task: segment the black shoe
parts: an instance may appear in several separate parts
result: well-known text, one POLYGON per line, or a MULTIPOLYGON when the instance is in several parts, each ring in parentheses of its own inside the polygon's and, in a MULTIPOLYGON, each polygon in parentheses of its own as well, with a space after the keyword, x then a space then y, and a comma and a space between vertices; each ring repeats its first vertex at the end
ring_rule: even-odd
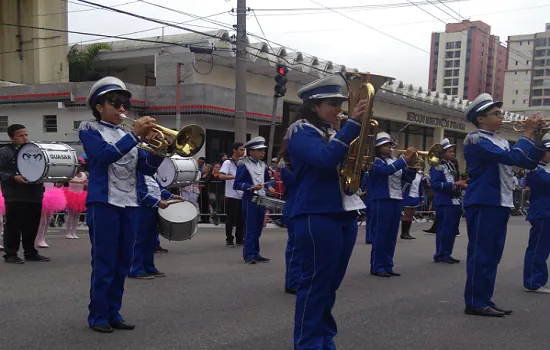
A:
POLYGON ((26 257, 25 256, 25 261, 42 262, 49 262, 51 259, 47 257, 43 256, 39 254, 37 254, 32 256, 26 257))
POLYGON ((374 272, 376 273, 372 273, 370 274, 374 276, 388 278, 392 276, 389 273, 385 272, 374 272))
POLYGON ((243 261, 247 264, 256 264, 256 260, 252 259, 246 259, 243 261))
POLYGON ((455 259, 447 258, 446 259, 434 260, 435 263, 441 263, 450 264, 454 264, 456 263, 455 259))
POLYGON ((26 262, 24 261, 17 256, 12 256, 5 258, 5 260, 6 263, 15 264, 22 264, 26 262))
POLYGON ((157 277, 166 277, 166 274, 162 272, 158 271, 150 273, 147 273, 148 276, 157 277))
POLYGON ((372 241, 370 240, 366 240, 366 242, 364 242, 368 245, 371 245, 372 243, 372 241))
POLYGON ((91 326, 89 327, 95 331, 102 333, 112 333, 113 331, 113 327, 110 326, 112 325, 106 324, 100 324, 102 325, 97 325, 91 326))
POLYGON ((513 313, 513 310, 506 310, 499 308, 495 305, 491 307, 493 308, 493 309, 499 312, 503 312, 505 315, 509 315, 513 313))
POLYGON ((295 289, 289 288, 285 288, 285 293, 295 295, 297 294, 297 290, 295 289))
POLYGON ((434 230, 429 229, 427 230, 422 230, 427 233, 431 233, 435 234, 437 232, 434 230))
POLYGON ((239 246, 243 246, 244 244, 244 242, 237 242, 236 245, 239 246))
POLYGON ((231 248, 235 247, 235 243, 231 242, 226 242, 226 246, 231 248))
POLYGON ((262 263, 266 263, 270 261, 270 260, 271 259, 267 258, 261 256, 259 256, 255 259, 256 261, 257 262, 262 263))
POLYGON ((141 275, 129 276, 128 276, 129 278, 136 279, 154 279, 154 276, 150 274, 139 274, 141 275))
POLYGON ((135 325, 132 325, 125 322, 127 321, 122 320, 110 324, 111 327, 115 329, 126 330, 133 330, 135 327, 135 325))
POLYGON ((398 273, 392 271, 387 273, 390 274, 392 276, 402 276, 400 275, 402 274, 398 273))
POLYGON ((155 253, 168 253, 168 250, 161 247, 162 246, 157 246, 155 249, 155 253))
POLYGON ((460 263, 460 260, 450 257, 449 259, 453 261, 455 263, 460 263))
POLYGON ((503 317, 506 313, 498 311, 489 306, 481 307, 473 307, 467 306, 465 309, 464 313, 468 315, 484 316, 489 317, 503 317))

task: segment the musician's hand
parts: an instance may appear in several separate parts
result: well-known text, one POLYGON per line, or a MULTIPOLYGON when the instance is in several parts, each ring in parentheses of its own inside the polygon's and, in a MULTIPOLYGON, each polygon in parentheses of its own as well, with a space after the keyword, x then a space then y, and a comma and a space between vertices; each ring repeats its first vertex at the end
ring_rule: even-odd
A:
POLYGON ((159 138, 159 136, 160 134, 152 130, 149 130, 146 135, 147 136, 141 137, 147 142, 151 142, 151 140, 159 138))
POLYGON ((156 119, 150 117, 146 117, 148 116, 137 119, 135 122, 134 128, 133 132, 139 137, 143 137, 148 135, 150 130, 151 130, 156 119))
POLYGON ((253 186, 249 189, 256 191, 254 190, 260 190, 263 186, 262 184, 258 184, 253 186))
POLYGON ((14 181, 20 184, 24 184, 28 183, 28 181, 24 176, 20 175, 17 175, 13 177, 14 181))
POLYGON ((457 187, 466 188, 467 186, 466 182, 464 180, 461 180, 457 181, 453 184, 457 187))
POLYGON ((407 162, 410 162, 412 159, 414 155, 417 151, 417 149, 413 147, 408 147, 405 152, 403 157, 404 157, 407 162))
POLYGON ((162 209, 166 209, 169 205, 166 201, 161 201, 158 203, 158 207, 162 209))
POLYGON ((268 187, 268 191, 272 194, 275 194, 276 192, 274 188, 272 187, 268 187))
POLYGON ((524 136, 533 139, 538 128, 544 126, 544 122, 540 116, 540 115, 536 114, 536 115, 531 116, 526 119, 523 124, 524 132, 524 136))
POLYGON ((366 108, 366 100, 362 100, 358 102, 354 109, 352 113, 352 119, 353 119, 360 122, 362 121, 364 112, 366 108))
POLYGON ((184 198, 178 195, 174 195, 170 198, 172 199, 183 200, 185 200, 184 198))

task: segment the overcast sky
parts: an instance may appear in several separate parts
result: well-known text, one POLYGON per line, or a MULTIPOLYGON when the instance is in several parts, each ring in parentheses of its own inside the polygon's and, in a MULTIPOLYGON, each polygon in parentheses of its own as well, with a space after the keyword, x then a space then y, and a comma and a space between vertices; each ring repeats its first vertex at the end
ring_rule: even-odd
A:
MULTIPOLYGON (((482 20, 492 27, 491 33, 498 36, 504 43, 509 35, 524 34, 544 31, 545 23, 550 21, 550 0, 474 0, 449 2, 445 3, 453 12, 436 0, 428 0, 431 4, 415 7, 406 0, 281 0, 276 1, 258 0, 247 0, 247 6, 254 10, 267 39, 285 46, 317 57, 364 71, 391 76, 408 83, 427 87, 431 32, 444 31, 445 23, 457 22, 461 19, 482 20), (348 6, 384 5, 403 4, 408 6, 399 8, 341 8, 348 6), (298 8, 319 8, 324 10, 269 11, 265 9, 294 9, 298 8), (322 6, 334 8, 337 13, 322 6), (380 31, 371 30, 367 25, 380 31), (421 9, 440 19, 436 19, 421 9)), ((78 0, 71 0, 69 4, 69 29, 112 35, 122 35, 141 30, 160 27, 159 24, 104 10, 90 10, 89 6, 77 5, 78 0)), ((206 16, 231 10, 237 6, 237 0, 151 0, 152 3, 199 16, 206 16)), ((180 13, 155 7, 140 1, 122 0, 90 0, 109 6, 124 4, 115 7, 122 10, 168 21, 181 22, 194 19, 180 13)), ((201 31, 213 30, 222 26, 202 21, 194 21, 184 26, 201 31)), ((250 14, 247 20, 247 31, 264 37, 254 15, 250 14)), ((236 24, 236 17, 228 12, 211 18, 229 25, 236 24)), ((163 34, 161 28, 128 36, 136 38, 163 34)), ((68 39, 72 43, 94 39, 94 37, 71 34, 68 39)), ((164 29, 164 34, 182 33, 182 30, 168 27, 164 29)), ((425 0, 414 0, 415 4, 425 0)))

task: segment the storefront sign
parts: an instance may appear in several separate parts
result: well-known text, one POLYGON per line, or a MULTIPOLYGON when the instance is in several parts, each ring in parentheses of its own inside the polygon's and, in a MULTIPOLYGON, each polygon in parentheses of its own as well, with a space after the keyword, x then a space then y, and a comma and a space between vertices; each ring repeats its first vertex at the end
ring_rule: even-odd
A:
POLYGON ((407 121, 414 122, 430 126, 442 127, 450 129, 459 130, 463 131, 467 129, 465 123, 459 122, 445 118, 441 118, 428 116, 420 113, 411 112, 407 112, 407 121))

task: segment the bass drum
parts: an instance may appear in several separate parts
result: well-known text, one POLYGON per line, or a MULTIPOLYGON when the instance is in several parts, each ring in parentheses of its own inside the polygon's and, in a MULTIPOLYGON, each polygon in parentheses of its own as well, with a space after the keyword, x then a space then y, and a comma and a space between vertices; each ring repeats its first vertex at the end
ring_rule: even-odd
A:
POLYGON ((166 209, 159 209, 159 215, 160 217, 158 231, 161 236, 171 241, 182 241, 191 239, 196 233, 198 228, 199 210, 193 203, 187 201, 170 204, 166 209))
POLYGON ((175 186, 179 187, 186 186, 192 183, 199 181, 201 176, 201 172, 195 159, 191 157, 173 156, 169 158, 165 158, 159 167, 156 176, 160 183, 164 187, 170 187, 175 186))
POLYGON ((31 183, 56 182, 64 182, 73 178, 77 173, 79 166, 78 159, 75 150, 66 144, 57 142, 41 143, 43 142, 30 142, 21 146, 17 155, 17 166, 19 174, 23 176, 31 183))

